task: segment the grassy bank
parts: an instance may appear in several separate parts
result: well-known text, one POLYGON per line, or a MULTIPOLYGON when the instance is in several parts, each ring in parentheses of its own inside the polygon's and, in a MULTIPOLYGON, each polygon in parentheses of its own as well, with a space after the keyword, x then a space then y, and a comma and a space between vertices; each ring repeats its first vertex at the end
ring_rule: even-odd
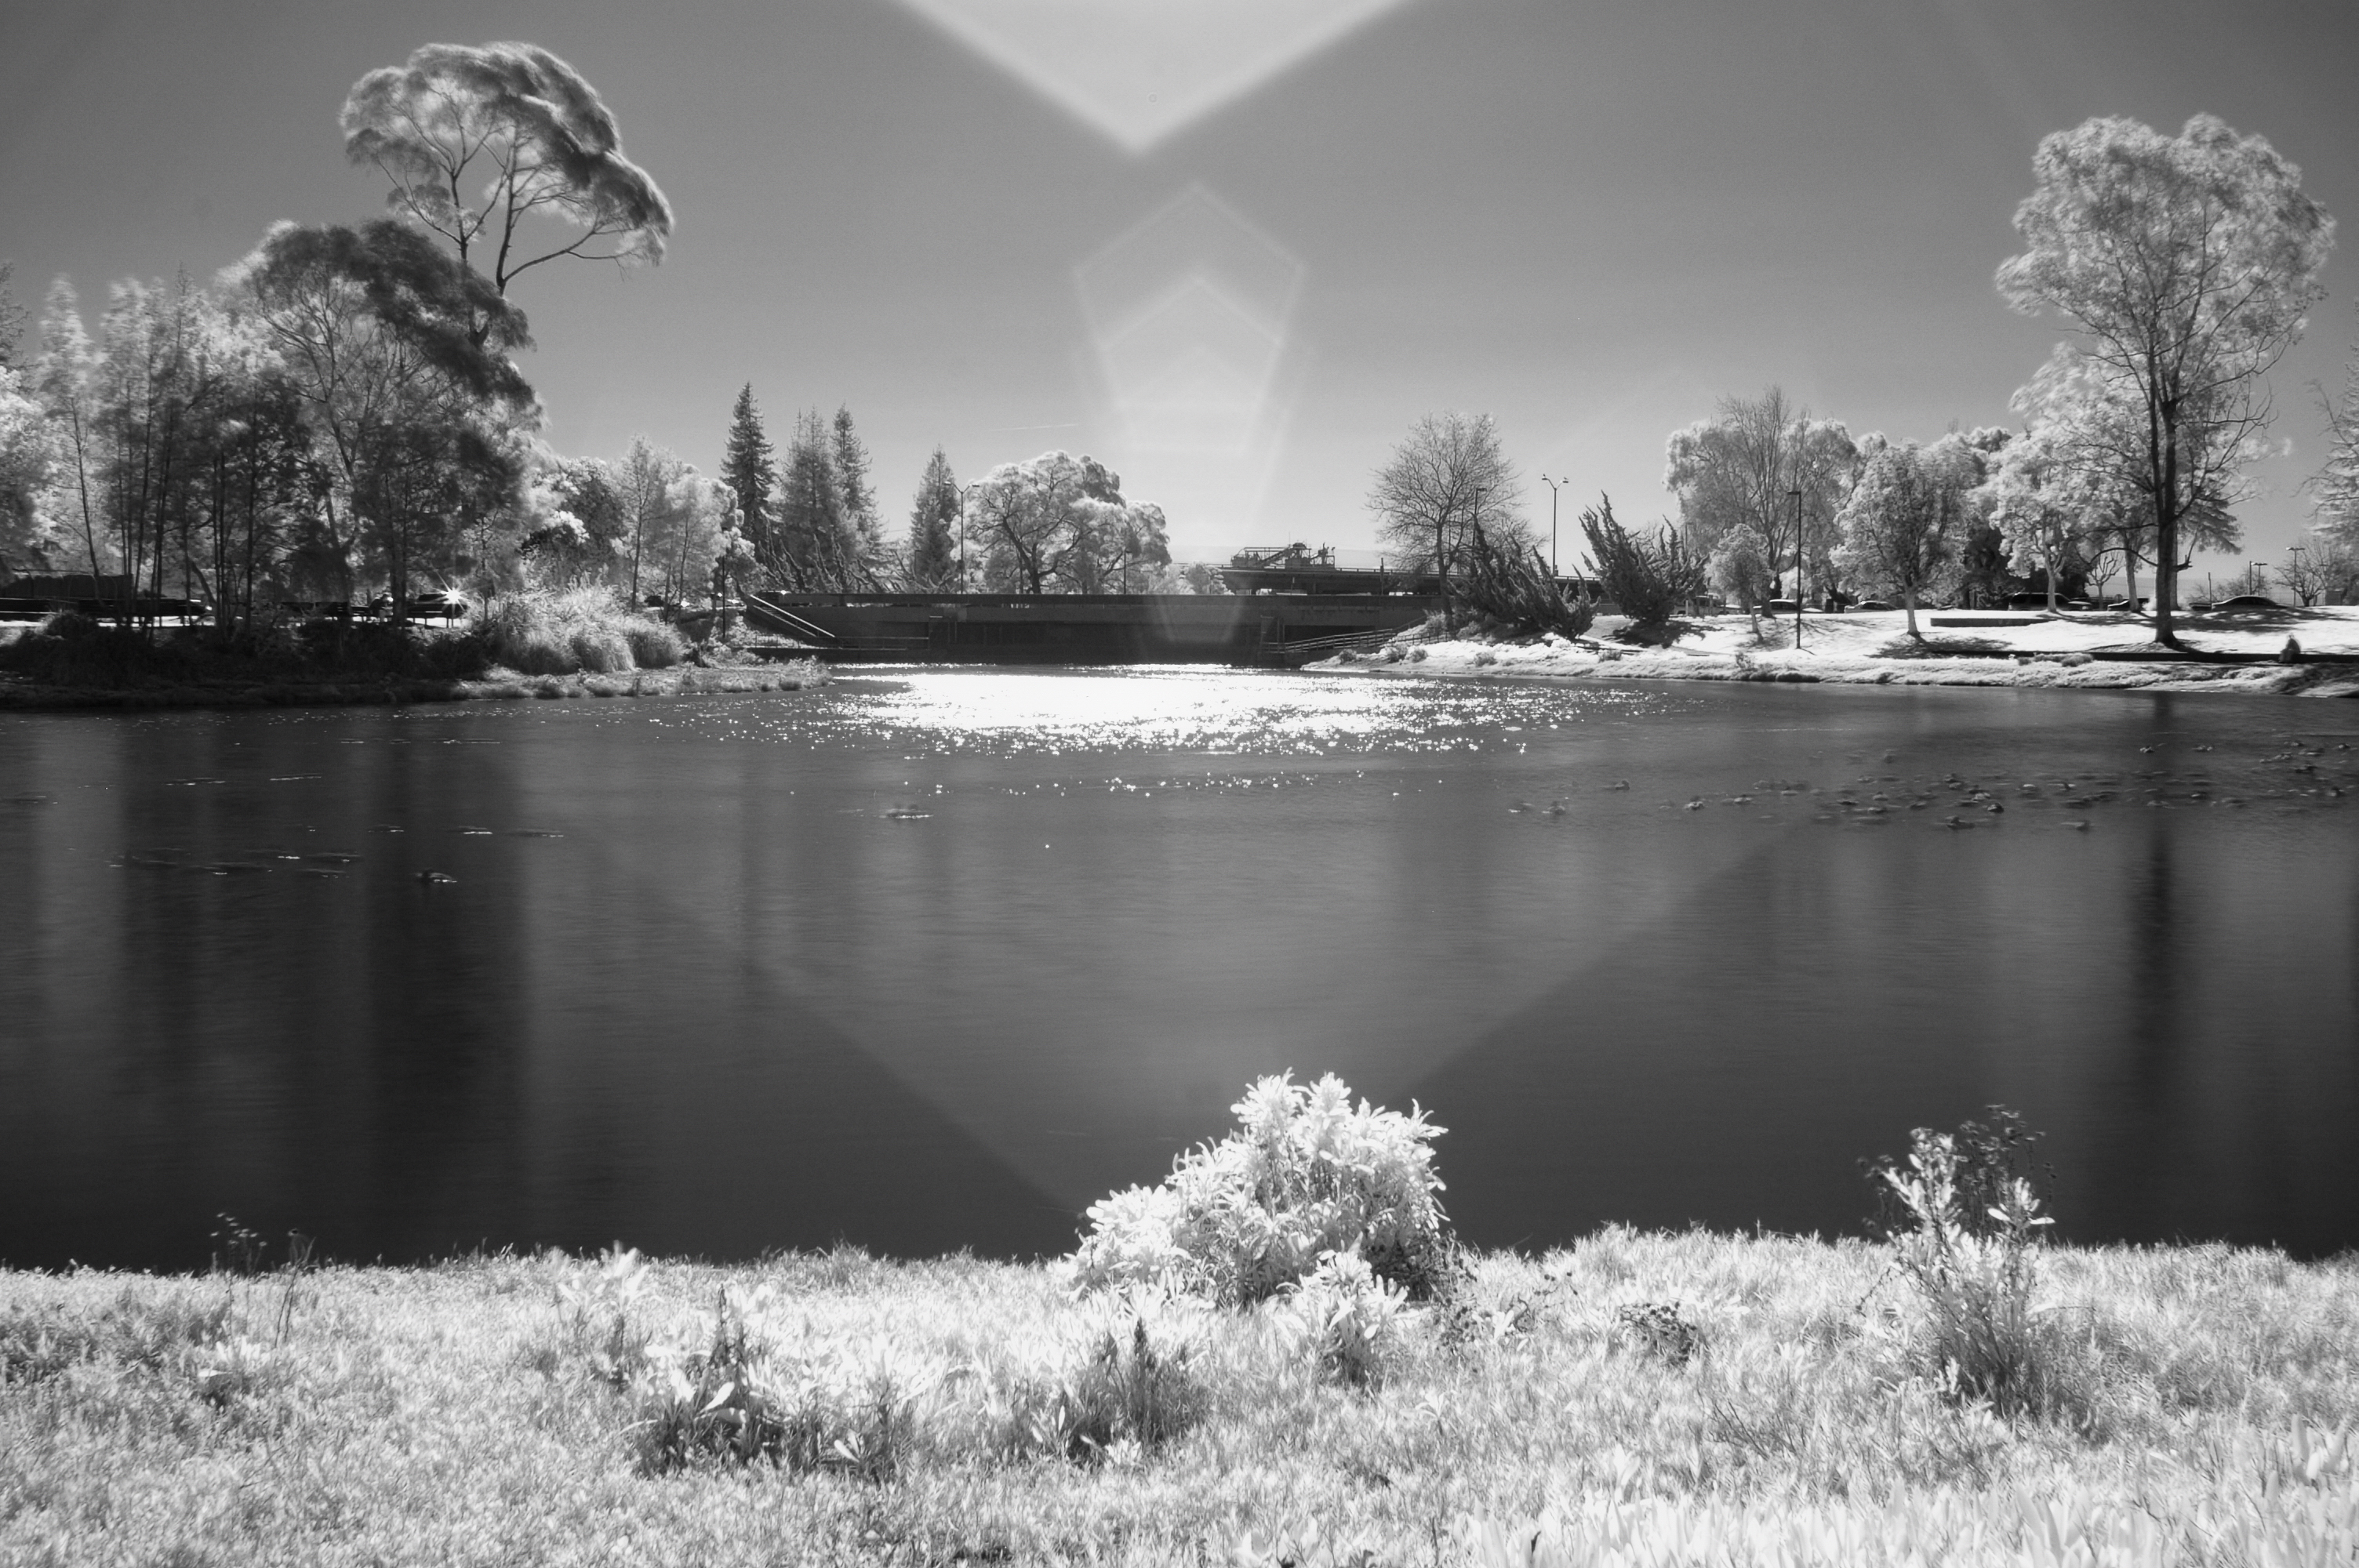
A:
POLYGON ((1363 1384, 1343 1378, 1294 1297, 1241 1310, 1071 1290, 1060 1267, 950 1260, 902 1264, 846 1251, 734 1267, 497 1255, 420 1270, 333 1268, 244 1277, 0 1273, 0 1560, 62 1563, 1291 1562, 1698 1563, 2350 1563, 2359 1534, 2359 1476, 2332 1433, 2359 1416, 2359 1266, 2215 1247, 2043 1250, 2034 1299, 2053 1379, 2038 1407, 2010 1413, 1958 1394, 1930 1352, 1928 1307, 1879 1245, 1607 1228, 1549 1258, 1484 1255, 1450 1304, 1404 1310, 1369 1348, 1363 1384), (740 1380, 768 1390, 777 1443, 752 1444, 740 1380))
POLYGON ((447 679, 201 681, 119 687, 61 687, 0 677, 0 710, 132 710, 413 704, 501 698, 648 697, 799 690, 825 680, 815 660, 782 664, 683 668, 611 675, 530 676, 495 667, 480 679, 447 679))
POLYGON ((824 678, 811 660, 781 666, 723 643, 689 646, 672 627, 626 608, 603 590, 517 593, 451 626, 292 622, 225 637, 212 627, 121 628, 68 613, 37 625, 0 628, 0 709, 133 709, 445 702, 490 697, 645 697, 795 690, 824 678))

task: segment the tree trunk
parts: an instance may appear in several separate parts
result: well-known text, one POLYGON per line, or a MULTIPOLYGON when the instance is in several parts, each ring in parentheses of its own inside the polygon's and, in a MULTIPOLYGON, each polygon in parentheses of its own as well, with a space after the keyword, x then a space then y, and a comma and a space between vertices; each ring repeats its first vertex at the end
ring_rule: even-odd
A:
POLYGON ((1907 631, 1909 637, 1919 642, 1923 640, 1918 627, 1916 616, 1917 608, 1915 589, 1913 585, 1904 589, 1904 603, 1907 613, 1907 631))
POLYGON ((1447 559, 1445 535, 1446 522, 1438 518, 1436 528, 1436 554, 1435 558, 1437 589, 1441 600, 1445 638, 1455 639, 1455 620, 1450 598, 1446 568, 1447 559))
POLYGON ((2176 437, 2177 400, 2157 397, 2157 416, 2150 420, 2150 457, 2159 479, 2154 489, 2158 550, 2155 598, 2155 642, 2171 649, 2182 649, 2172 624, 2178 567, 2178 457, 2176 437))

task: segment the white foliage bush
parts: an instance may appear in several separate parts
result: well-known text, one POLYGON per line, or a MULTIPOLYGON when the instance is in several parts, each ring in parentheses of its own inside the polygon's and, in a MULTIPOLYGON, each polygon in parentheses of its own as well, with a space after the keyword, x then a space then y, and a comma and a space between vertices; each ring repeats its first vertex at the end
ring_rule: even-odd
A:
POLYGON ((1311 1272, 1288 1291, 1288 1302, 1299 1325, 1302 1349, 1327 1379, 1356 1388, 1369 1388, 1380 1383, 1406 1347, 1406 1330, 1412 1312, 1405 1291, 1376 1275, 1366 1261, 1351 1254, 1328 1252, 1311 1272))
POLYGON ((512 594, 478 616, 475 624, 495 663, 527 675, 596 674, 674 666, 685 657, 685 649, 674 629, 625 607, 610 588, 593 587, 560 591, 538 589, 512 594))
POLYGON ((1436 1293, 1451 1263, 1451 1240, 1430 1141, 1443 1131, 1415 1107, 1406 1115, 1352 1100, 1350 1088, 1332 1074, 1309 1086, 1295 1084, 1290 1073, 1261 1079, 1232 1109, 1241 1126, 1223 1140, 1180 1155, 1162 1185, 1114 1193, 1087 1211, 1093 1227, 1075 1255, 1076 1283, 1084 1289, 1161 1280, 1234 1305, 1261 1302, 1306 1277, 1331 1253, 1359 1260, 1380 1280, 1419 1300, 1436 1293))

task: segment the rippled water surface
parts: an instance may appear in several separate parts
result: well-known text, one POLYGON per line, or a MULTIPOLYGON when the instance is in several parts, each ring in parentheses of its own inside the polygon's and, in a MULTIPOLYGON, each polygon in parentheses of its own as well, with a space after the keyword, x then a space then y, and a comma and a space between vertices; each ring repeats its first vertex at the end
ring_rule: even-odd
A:
POLYGON ((795 696, 201 715, 0 716, 0 1260, 194 1265, 223 1210, 270 1234, 299 1227, 339 1258, 418 1258, 485 1241, 735 1255, 847 1239, 897 1252, 1062 1250, 1087 1203, 1223 1130, 1239 1088, 1260 1072, 1337 1073, 1379 1102, 1432 1109, 1452 1214, 1477 1242, 1547 1244, 1607 1221, 1852 1229, 1867 1206, 1855 1161, 2001 1100, 2045 1129, 2065 1233, 2089 1238, 2216 1237, 2326 1252, 2359 1239, 2359 714, 2343 703, 2134 694, 1369 681, 1195 669, 1092 672, 884 671, 795 696))

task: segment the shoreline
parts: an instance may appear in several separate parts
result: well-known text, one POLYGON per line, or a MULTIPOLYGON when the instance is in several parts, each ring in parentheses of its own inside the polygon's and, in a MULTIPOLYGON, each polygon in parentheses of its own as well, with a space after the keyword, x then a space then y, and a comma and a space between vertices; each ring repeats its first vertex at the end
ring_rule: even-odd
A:
POLYGON ((2115 613, 1943 612, 1920 646, 1895 655, 1887 651, 1905 637, 1905 619, 1896 611, 1806 616, 1801 650, 1791 646, 1792 623, 1724 615, 1699 622, 1680 646, 1647 647, 1550 634, 1519 641, 1491 641, 1480 636, 1394 642, 1368 655, 1347 653, 1303 667, 1313 675, 1473 679, 1633 679, 1744 681, 1859 686, 1919 686, 2209 693, 2359 698, 2359 608, 2337 607, 2234 619, 2190 617, 2189 638, 2241 662, 2136 658, 2126 636, 2147 629, 2148 622, 2115 613), (2250 662, 2277 650, 2288 636, 2301 643, 2299 662, 2250 662))
POLYGON ((1921 1351, 1924 1311, 1877 1244, 1607 1227, 1545 1257, 1477 1254, 1459 1309, 1416 1308, 1396 1322, 1373 1383, 1340 1384, 1307 1349, 1301 1314, 1282 1301, 1247 1311, 1071 1292, 1057 1263, 877 1260, 852 1247, 734 1265, 506 1253, 417 1268, 343 1267, 200 1276, 0 1272, 0 1559, 87 1563, 778 1562, 1482 1564, 1687 1561, 1700 1539, 1799 1568, 1940 1559, 1962 1568, 2034 1562, 2346 1561, 2359 1537, 2359 1469, 2346 1440, 2359 1406, 2350 1341, 2354 1255, 2316 1263, 2223 1245, 2038 1248, 2035 1309, 2069 1389, 2069 1411, 2006 1416, 1950 1396, 1921 1351), (648 1459, 734 1322, 745 1369, 814 1424, 800 1457, 648 1459), (1149 1443, 1075 1438, 1078 1404, 1149 1386, 1171 1430, 1149 1443))
POLYGON ((824 684, 828 678, 812 660, 778 664, 716 666, 684 665, 614 672, 532 676, 497 668, 476 679, 287 680, 103 688, 48 685, 0 676, 0 712, 85 712, 270 708, 301 707, 394 706, 524 699, 662 697, 794 691, 824 684))

